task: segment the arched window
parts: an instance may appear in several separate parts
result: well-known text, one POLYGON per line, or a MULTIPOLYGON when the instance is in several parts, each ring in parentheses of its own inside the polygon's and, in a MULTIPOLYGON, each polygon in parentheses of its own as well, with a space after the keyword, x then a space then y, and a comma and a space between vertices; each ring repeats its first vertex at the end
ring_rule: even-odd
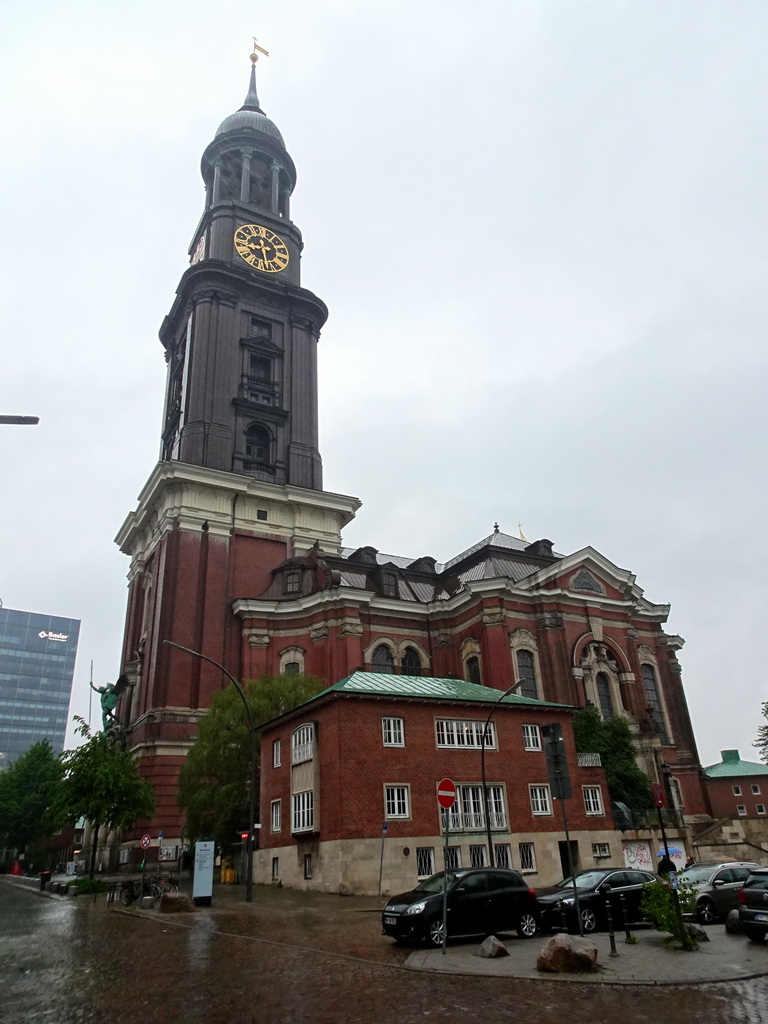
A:
POLYGON ((403 675, 418 676, 422 674, 422 667, 420 657, 416 649, 410 646, 405 649, 401 662, 403 675))
POLYGON ((603 719, 614 718, 614 710, 609 677, 603 672, 597 672, 595 679, 596 687, 600 710, 603 719))
POLYGON ((519 686, 517 692, 521 695, 528 698, 537 699, 538 696, 534 666, 534 656, 532 652, 524 649, 519 649, 516 653, 519 686))
POLYGON ((385 673, 392 673, 394 669, 394 661, 392 653, 389 647, 384 644, 380 644, 374 649, 372 657, 372 667, 374 671, 385 673))
POLYGON ((466 659, 465 668, 467 680, 475 684, 480 685, 482 684, 479 658, 475 654, 466 659))
POLYGON ((300 675, 302 670, 301 662, 295 661, 289 661, 284 664, 283 669, 283 674, 300 675))
POLYGON ((645 693, 647 710, 649 717, 662 735, 666 733, 663 710, 656 674, 652 665, 644 663, 641 667, 641 675, 645 693))
POLYGON ((245 457, 246 463, 253 463, 265 466, 271 465, 271 437, 268 429, 260 424, 253 424, 246 430, 245 441, 245 457))

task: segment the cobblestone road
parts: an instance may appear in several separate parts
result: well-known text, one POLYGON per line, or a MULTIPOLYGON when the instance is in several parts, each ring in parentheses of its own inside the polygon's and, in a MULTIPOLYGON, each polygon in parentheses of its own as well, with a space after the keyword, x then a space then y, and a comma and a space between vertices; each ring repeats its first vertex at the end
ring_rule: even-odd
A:
MULTIPOLYGON (((291 913, 278 915, 283 924, 279 940, 255 938, 249 915, 232 909, 216 916, 203 912, 185 917, 141 916, 107 910, 103 902, 55 900, 0 884, 0 1019, 6 1024, 101 1022, 237 1022, 241 1024, 350 1024, 482 1021, 486 1024, 522 1020, 529 1024, 566 1018, 570 1024, 632 1024, 680 1021, 684 1024, 763 1024, 768 1018, 768 983, 764 980, 686 988, 635 989, 573 985, 553 982, 443 976, 406 971, 396 962, 383 963, 317 948, 323 928, 311 916, 295 914, 296 929, 288 923, 291 913)), ((378 936, 377 922, 358 913, 349 932, 378 936)), ((377 949, 396 959, 401 953, 373 940, 355 951, 367 956, 377 949)), ((327 944, 337 949, 338 936, 327 944)))

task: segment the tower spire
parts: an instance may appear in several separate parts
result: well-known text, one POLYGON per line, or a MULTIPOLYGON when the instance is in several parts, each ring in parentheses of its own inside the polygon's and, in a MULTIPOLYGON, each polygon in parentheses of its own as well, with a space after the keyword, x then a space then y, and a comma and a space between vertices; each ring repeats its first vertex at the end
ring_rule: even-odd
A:
POLYGON ((249 90, 243 105, 239 110, 252 110, 263 114, 264 112, 260 106, 257 93, 255 68, 259 57, 259 52, 269 57, 269 52, 258 44, 255 36, 253 39, 253 51, 250 55, 250 60, 252 65, 250 79, 249 90))

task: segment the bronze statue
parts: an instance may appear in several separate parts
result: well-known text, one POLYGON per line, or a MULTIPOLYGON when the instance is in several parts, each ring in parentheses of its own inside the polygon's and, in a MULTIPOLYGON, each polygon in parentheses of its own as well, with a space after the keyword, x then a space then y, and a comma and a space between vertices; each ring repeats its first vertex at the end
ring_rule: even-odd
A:
POLYGON ((90 683, 91 688, 100 695, 100 701, 102 713, 102 722, 103 732, 107 735, 115 735, 121 732, 121 725, 114 713, 121 696, 130 685, 127 674, 122 674, 114 685, 108 683, 101 687, 97 687, 90 683))

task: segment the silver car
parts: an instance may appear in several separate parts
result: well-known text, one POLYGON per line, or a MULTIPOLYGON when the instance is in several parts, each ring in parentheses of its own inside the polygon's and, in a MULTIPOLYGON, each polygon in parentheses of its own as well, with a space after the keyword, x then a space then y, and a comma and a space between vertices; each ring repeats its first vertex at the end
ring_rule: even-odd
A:
POLYGON ((738 907, 738 894, 751 870, 760 866, 751 862, 722 862, 694 865, 679 874, 679 881, 693 887, 697 895, 697 917, 702 924, 710 924, 719 916, 727 915, 729 911, 738 907))

